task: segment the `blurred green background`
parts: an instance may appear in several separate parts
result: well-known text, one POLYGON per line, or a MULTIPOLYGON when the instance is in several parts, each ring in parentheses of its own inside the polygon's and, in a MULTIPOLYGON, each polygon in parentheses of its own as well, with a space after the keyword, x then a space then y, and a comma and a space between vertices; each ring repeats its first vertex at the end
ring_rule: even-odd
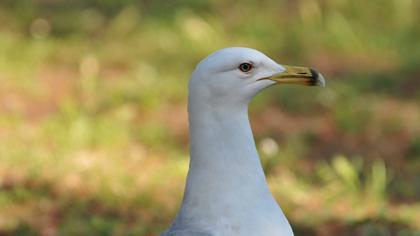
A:
POLYGON ((284 64, 312 66, 322 72, 328 80, 326 89, 288 86, 271 88, 257 97, 250 106, 250 117, 261 158, 272 191, 281 204, 297 235, 411 236, 420 234, 420 0, 265 0, 261 1, 189 0, 170 1, 100 0, 1 0, 0 5, 0 235, 156 235, 169 226, 179 206, 182 197, 188 163, 188 130, 186 106, 188 78, 196 63, 214 50, 230 46, 243 46, 255 48, 284 64))

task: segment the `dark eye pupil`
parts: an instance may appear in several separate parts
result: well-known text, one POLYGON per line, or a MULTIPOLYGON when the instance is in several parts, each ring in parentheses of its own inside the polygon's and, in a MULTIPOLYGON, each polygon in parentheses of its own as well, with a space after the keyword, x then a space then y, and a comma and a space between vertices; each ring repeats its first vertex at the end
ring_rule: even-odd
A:
POLYGON ((239 69, 243 72, 247 72, 251 70, 252 66, 251 64, 247 63, 242 63, 241 65, 240 63, 239 69))

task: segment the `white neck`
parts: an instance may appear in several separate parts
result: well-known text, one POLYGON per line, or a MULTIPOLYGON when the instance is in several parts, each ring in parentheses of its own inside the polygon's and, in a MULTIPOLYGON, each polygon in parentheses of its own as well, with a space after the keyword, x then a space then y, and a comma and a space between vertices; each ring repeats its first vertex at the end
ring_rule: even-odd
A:
MULTIPOLYGON (((191 197, 199 198, 204 197, 205 199, 220 200, 219 204, 224 204, 223 201, 227 195, 238 201, 238 199, 243 199, 246 195, 265 194, 269 194, 268 188, 255 145, 250 125, 248 119, 247 108, 247 104, 243 104, 229 107, 228 104, 221 106, 213 106, 190 101, 189 107, 190 139, 190 152, 191 158, 186 190, 187 192, 186 200, 191 197)), ((212 207, 218 207, 213 204, 212 207)))
POLYGON ((256 148, 248 118, 247 109, 247 102, 232 104, 218 104, 210 103, 190 94, 189 101, 190 149, 190 164, 183 202, 179 213, 172 227, 177 228, 186 228, 201 229, 212 228, 223 235, 232 235, 232 230, 248 233, 239 235, 252 235, 252 230, 256 231, 254 235, 265 235, 261 228, 268 227, 267 235, 279 235, 271 233, 283 233, 280 235, 291 235, 291 229, 286 219, 269 191, 256 148))

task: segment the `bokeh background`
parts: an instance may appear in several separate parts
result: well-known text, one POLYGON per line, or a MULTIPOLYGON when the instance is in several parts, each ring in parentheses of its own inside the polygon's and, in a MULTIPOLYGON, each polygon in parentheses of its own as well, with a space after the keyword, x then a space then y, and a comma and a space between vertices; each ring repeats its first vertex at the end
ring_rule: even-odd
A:
POLYGON ((163 0, 91 0, 1 0, 0 5, 0 235, 155 235, 168 227, 178 208, 182 197, 188 163, 188 130, 186 106, 188 78, 196 63, 214 50, 230 46, 244 46, 259 49, 277 61, 286 64, 311 66, 322 72, 328 80, 326 89, 288 86, 270 88, 256 98, 250 106, 250 116, 261 158, 272 191, 281 204, 297 235, 420 236, 420 2, 415 0, 267 0, 260 1, 190 0, 167 1, 163 0))

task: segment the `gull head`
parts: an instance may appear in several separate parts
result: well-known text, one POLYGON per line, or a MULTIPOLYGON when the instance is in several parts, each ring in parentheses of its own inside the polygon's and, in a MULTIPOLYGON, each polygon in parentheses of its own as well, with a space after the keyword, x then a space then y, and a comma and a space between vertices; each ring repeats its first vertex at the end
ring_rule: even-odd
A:
POLYGON ((325 86, 325 82, 323 76, 315 70, 310 68, 281 65, 262 53, 254 49, 246 48, 234 47, 219 50, 213 53, 199 63, 193 73, 189 85, 189 94, 196 99, 200 98, 205 100, 210 103, 214 102, 221 103, 246 103, 261 90, 275 84, 298 84, 310 86, 325 86))

